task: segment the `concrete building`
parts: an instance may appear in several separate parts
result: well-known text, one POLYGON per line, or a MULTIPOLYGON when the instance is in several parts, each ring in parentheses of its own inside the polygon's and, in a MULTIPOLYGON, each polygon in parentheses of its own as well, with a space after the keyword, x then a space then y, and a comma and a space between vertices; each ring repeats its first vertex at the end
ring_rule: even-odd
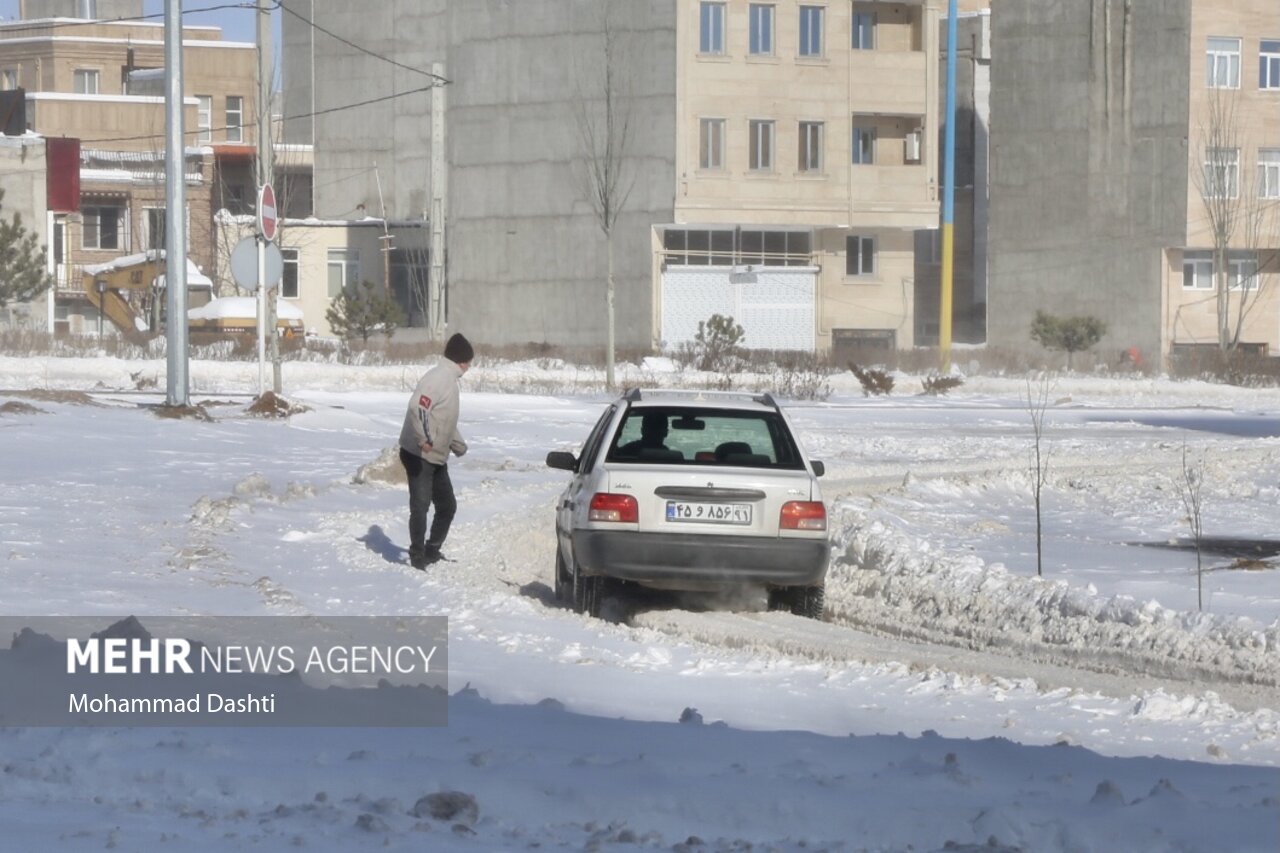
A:
MULTIPOLYGON (((24 228, 35 236, 41 245, 47 245, 49 232, 47 208, 48 188, 48 161, 45 140, 32 135, 16 136, 0 136, 0 186, 5 192, 0 204, 0 216, 7 221, 18 215, 24 228)), ((0 308, 0 326, 45 329, 51 296, 47 293, 29 303, 12 303, 0 308)))
POLYGON ((1075 3, 1032 1, 998 5, 993 17, 992 120, 989 340, 994 345, 1030 350, 1029 327, 1037 309, 1057 315, 1094 315, 1110 325, 1099 351, 1109 359, 1134 349, 1150 365, 1183 347, 1217 346, 1217 282, 1209 203, 1225 201, 1243 216, 1249 210, 1272 214, 1257 234, 1238 227, 1225 261, 1232 316, 1244 297, 1253 303, 1241 322, 1240 342, 1274 353, 1280 345, 1280 303, 1276 298, 1280 236, 1274 216, 1280 193, 1280 7, 1272 0, 1097 0, 1075 3), (1214 122, 1214 105, 1230 107, 1229 122, 1214 122), (1216 125, 1231 135, 1216 144, 1208 135, 1216 125))
POLYGON ((629 192, 614 231, 618 344, 623 351, 678 345, 713 313, 731 314, 745 327, 748 347, 817 350, 913 345, 914 232, 937 225, 938 0, 857 3, 660 0, 619 3, 536 0, 515 6, 504 0, 444 0, 359 6, 325 0, 286 0, 284 7, 284 101, 287 139, 315 143, 317 216, 349 217, 359 204, 393 219, 429 218, 432 97, 446 99, 442 153, 447 169, 448 326, 489 344, 543 342, 572 347, 600 347, 605 337, 606 244, 582 183, 589 162, 580 130, 604 104, 604 12, 611 10, 613 80, 630 128, 623 173, 629 192), (441 63, 444 86, 430 76, 433 63, 441 63))

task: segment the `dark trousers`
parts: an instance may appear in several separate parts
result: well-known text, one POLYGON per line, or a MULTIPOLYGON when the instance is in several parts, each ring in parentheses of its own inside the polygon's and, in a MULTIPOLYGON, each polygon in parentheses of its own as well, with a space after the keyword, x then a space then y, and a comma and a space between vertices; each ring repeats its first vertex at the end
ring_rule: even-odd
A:
POLYGON ((454 492, 446 464, 435 465, 401 448, 399 456, 406 471, 409 491, 410 514, 409 519, 410 545, 409 551, 411 559, 420 558, 432 551, 438 552, 446 537, 457 508, 454 492), (429 540, 427 536, 427 518, 429 509, 433 504, 435 512, 431 526, 429 540))

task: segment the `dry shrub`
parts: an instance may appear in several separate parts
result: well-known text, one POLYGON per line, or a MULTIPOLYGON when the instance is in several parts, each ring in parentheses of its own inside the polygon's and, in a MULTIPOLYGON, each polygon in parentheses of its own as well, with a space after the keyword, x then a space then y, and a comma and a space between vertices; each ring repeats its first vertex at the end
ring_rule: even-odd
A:
POLYGON ((1238 350, 1228 353, 1214 345, 1199 347, 1178 347, 1170 357, 1171 375, 1181 378, 1193 378, 1245 387, 1274 387, 1280 384, 1280 357, 1263 355, 1238 350))
POLYGON ((960 376, 949 375, 945 376, 939 375, 932 375, 924 378, 922 382, 923 395, 939 396, 964 384, 960 376))
POLYGON ((876 368, 862 368, 854 362, 850 362, 849 367, 861 384, 865 394, 871 396, 886 395, 890 394, 894 386, 894 378, 886 372, 876 368))

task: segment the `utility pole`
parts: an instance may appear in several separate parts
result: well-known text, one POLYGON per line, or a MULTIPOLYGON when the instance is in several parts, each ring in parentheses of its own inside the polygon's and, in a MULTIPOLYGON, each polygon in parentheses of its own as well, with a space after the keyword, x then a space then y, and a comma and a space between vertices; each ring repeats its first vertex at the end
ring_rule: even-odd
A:
POLYGON ((944 197, 942 223, 942 259, 939 327, 940 349, 940 369, 945 374, 950 372, 951 362, 954 253, 954 199, 956 139, 955 134, 956 112, 956 83, 958 16, 956 0, 949 0, 947 36, 946 87, 946 119, 944 139, 944 197))
POLYGON ((446 95, 443 63, 436 62, 430 67, 435 83, 431 90, 431 157, 430 164, 431 196, 430 221, 431 235, 429 295, 429 327, 431 339, 438 341, 444 339, 445 327, 444 311, 446 288, 445 232, 448 203, 445 127, 446 95))
MULTIPOLYGON (((271 3, 267 0, 257 0, 257 16, 256 37, 258 57, 258 97, 257 146, 258 178, 259 186, 271 185, 273 179, 273 161, 271 131, 272 60, 271 23, 271 3)), ((270 357, 272 364, 272 388, 276 395, 282 394, 282 370, 279 346, 277 308, 278 289, 274 294, 266 290, 264 276, 265 262, 260 264, 259 275, 259 286, 265 294, 266 307, 264 323, 266 327, 270 357)), ((265 260, 265 244, 259 249, 265 260)), ((260 234, 259 240, 266 242, 260 234)))
POLYGON ((167 321, 166 326, 166 406, 185 407, 189 405, 187 295, 186 267, 187 251, 186 239, 185 160, 183 117, 184 97, 182 65, 182 44, 183 36, 181 0, 166 0, 164 27, 165 38, 166 190, 165 268, 167 321))

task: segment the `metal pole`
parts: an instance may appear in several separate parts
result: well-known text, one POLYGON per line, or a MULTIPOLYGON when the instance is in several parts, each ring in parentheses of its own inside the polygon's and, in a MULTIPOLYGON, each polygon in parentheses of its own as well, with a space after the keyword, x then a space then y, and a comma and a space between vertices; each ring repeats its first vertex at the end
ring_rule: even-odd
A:
POLYGON ((186 262, 187 256, 183 108, 182 37, 182 0, 165 0, 165 13, 166 198, 165 271, 167 320, 166 328, 167 360, 166 405, 176 407, 189 405, 187 299, 186 262))
POLYGON ((431 200, 430 221, 431 235, 429 295, 429 315, 428 322, 431 338, 438 341, 444 338, 445 324, 444 314, 446 278, 445 234, 448 200, 445 129, 445 115, 446 107, 443 63, 432 63, 431 71, 436 81, 431 91, 431 200))
MULTIPOLYGON (((271 185, 274 177, 271 126, 272 64, 272 45, 270 28, 272 4, 267 0, 257 0, 258 88, 257 157, 260 173, 260 185, 271 185)), ((282 369, 280 357, 276 307, 278 295, 277 291, 264 297, 266 325, 270 332, 270 358, 272 365, 272 387, 276 395, 282 394, 282 369)), ((264 279, 266 243, 260 240, 259 281, 261 286, 264 279)), ((278 195, 277 202, 277 223, 280 217, 281 199, 278 195)))
POLYGON ((956 92, 957 42, 957 0, 949 0, 947 36, 946 91, 946 118, 944 144, 944 194, 942 232, 942 258, 939 339, 940 347, 940 368, 945 373, 949 372, 951 365, 953 276, 954 258, 954 215, 956 92))

